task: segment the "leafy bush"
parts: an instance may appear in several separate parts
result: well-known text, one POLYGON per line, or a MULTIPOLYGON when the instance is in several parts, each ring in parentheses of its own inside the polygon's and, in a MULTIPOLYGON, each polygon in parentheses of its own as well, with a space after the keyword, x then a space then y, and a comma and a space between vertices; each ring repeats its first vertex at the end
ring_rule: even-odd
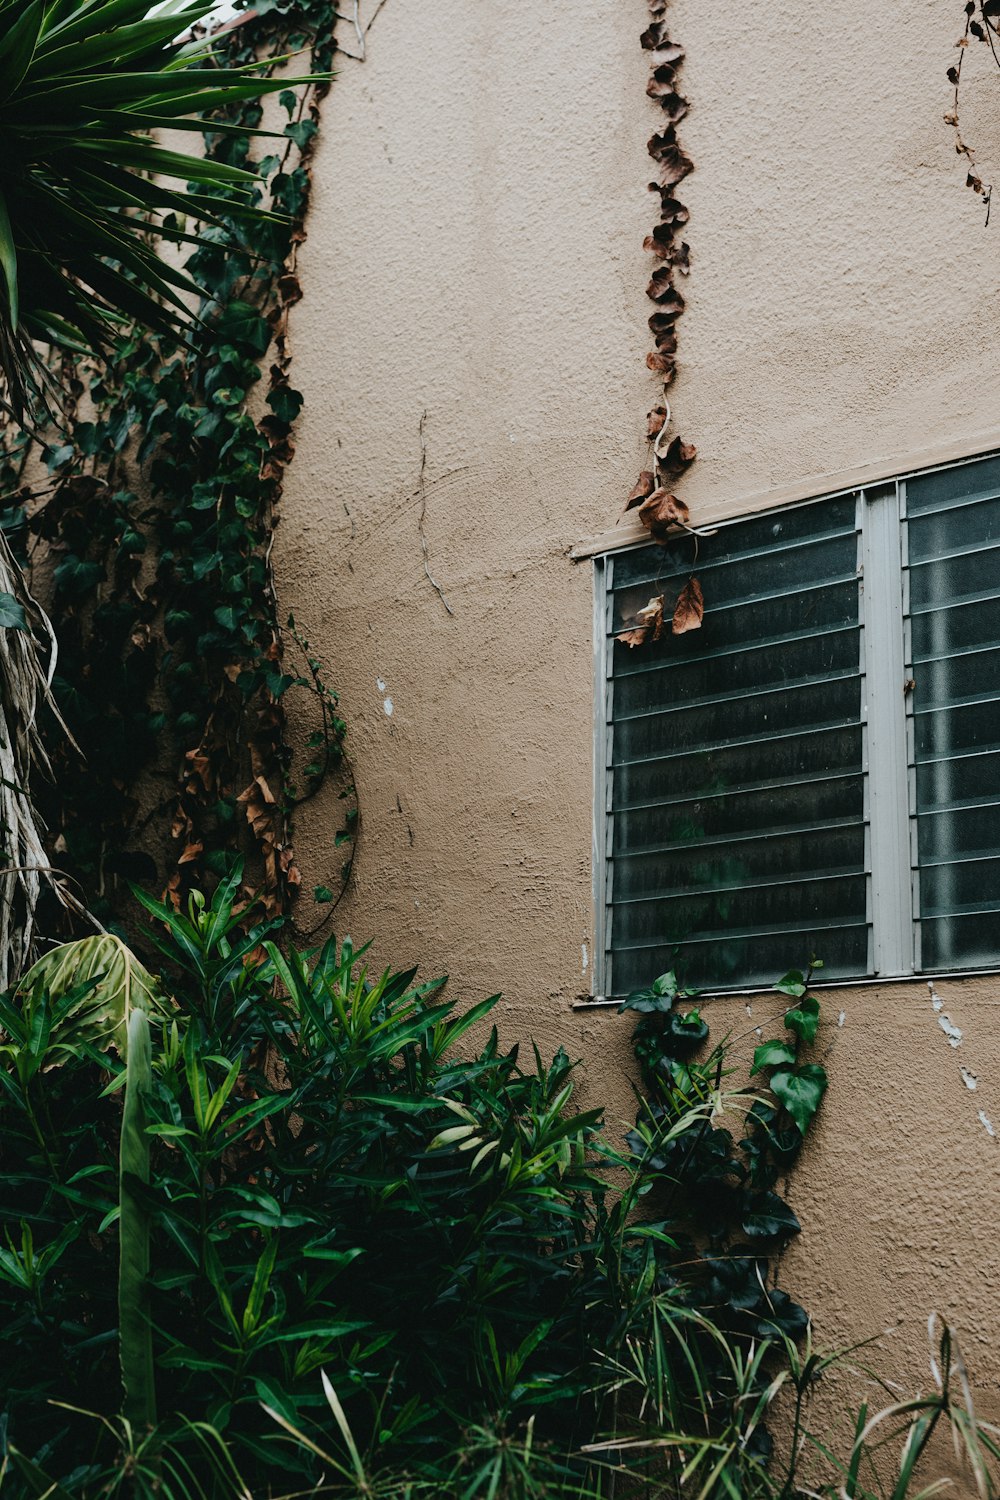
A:
MULTIPOLYGON (((239 870, 207 902, 196 895, 183 915, 145 897, 165 972, 159 984, 111 938, 91 938, 50 955, 0 1005, 0 1232, 4 1485, 19 1496, 294 1494, 322 1490, 352 1496, 579 1497, 602 1495, 619 1469, 663 1495, 794 1496, 810 1389, 825 1363, 795 1342, 807 1330, 803 1310, 769 1284, 769 1257, 798 1226, 773 1185, 794 1155, 822 1090, 797 1050, 814 1038, 817 1008, 803 976, 789 976, 788 1040, 758 1048, 758 1066, 773 1070, 768 1094, 725 1089, 728 1043, 699 1058, 708 1029, 667 976, 628 1003, 640 1015, 636 1044, 649 1092, 624 1153, 600 1139, 598 1111, 571 1114, 572 1068, 564 1053, 524 1065, 485 1028, 493 1000, 459 1014, 438 983, 418 985, 412 972, 371 976, 347 941, 310 957, 276 947, 277 927, 236 908, 239 870), (787 1389, 797 1412, 791 1462, 770 1460, 769 1407, 787 1389), (739 1143, 724 1125, 737 1111, 747 1122, 739 1143)), ((813 1493, 868 1496, 860 1477, 869 1439, 866 1415, 857 1429, 859 1456, 825 1460, 830 1480, 812 1482, 813 1493)))

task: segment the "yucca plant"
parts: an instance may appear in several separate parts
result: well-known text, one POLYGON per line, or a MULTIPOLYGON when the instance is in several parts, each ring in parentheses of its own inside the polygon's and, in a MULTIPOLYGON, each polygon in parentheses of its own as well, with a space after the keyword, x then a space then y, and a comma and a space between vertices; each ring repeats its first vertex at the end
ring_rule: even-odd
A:
MULTIPOLYGON (((171 0, 151 14, 150 0, 0 0, 0 363, 13 411, 22 415, 44 379, 34 341, 94 351, 105 349, 125 324, 173 332, 196 316, 198 286, 159 253, 158 239, 197 244, 201 225, 218 227, 219 190, 224 193, 226 216, 252 226, 266 217, 259 205, 255 174, 204 154, 174 151, 156 135, 165 130, 204 130, 204 114, 288 85, 288 80, 265 77, 257 66, 217 66, 210 41, 180 39, 207 10, 206 0, 171 0)), ((211 122, 213 133, 236 128, 221 120, 211 122)))

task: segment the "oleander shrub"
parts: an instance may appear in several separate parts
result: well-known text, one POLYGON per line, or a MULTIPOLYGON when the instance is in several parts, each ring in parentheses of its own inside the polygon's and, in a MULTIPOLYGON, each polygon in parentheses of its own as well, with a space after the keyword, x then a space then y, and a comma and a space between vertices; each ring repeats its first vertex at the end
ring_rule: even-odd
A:
MULTIPOLYGON (((145 897, 159 974, 109 935, 54 949, 0 1004, 0 1280, 3 1498, 125 1495, 226 1497, 307 1494, 524 1500, 649 1492, 666 1496, 798 1496, 800 1465, 821 1451, 807 1436, 810 1392, 826 1362, 812 1352, 804 1311, 772 1283, 773 1254, 799 1226, 776 1190, 820 1101, 824 1079, 798 1053, 814 1040, 818 1010, 804 975, 785 976, 785 1038, 758 1046, 752 1088, 728 1083, 732 1040, 707 1051, 707 1025, 669 975, 630 999, 644 1084, 635 1129, 621 1150, 602 1136, 599 1110, 574 1112, 571 1061, 505 1048, 490 1025, 491 999, 462 1012, 440 981, 420 985, 413 972, 373 974, 347 940, 308 955, 280 945, 281 927, 238 904, 242 872, 236 868, 209 901, 196 893, 183 913, 145 897), (779 1398, 795 1413, 792 1452, 774 1452, 768 1417, 779 1398)), ((933 1419, 922 1407, 870 1431, 863 1413, 845 1459, 830 1454, 810 1493, 869 1496, 862 1470, 881 1433, 933 1419)), ((990 1439, 968 1424, 984 1465, 990 1439)))

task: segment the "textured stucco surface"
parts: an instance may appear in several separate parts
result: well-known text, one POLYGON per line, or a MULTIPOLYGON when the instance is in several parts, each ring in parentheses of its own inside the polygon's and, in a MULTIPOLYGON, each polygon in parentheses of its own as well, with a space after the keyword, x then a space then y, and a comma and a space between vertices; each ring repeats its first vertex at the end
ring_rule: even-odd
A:
MULTIPOLYGON (((502 988, 502 1030, 582 1057, 581 1091, 623 1125, 631 1113, 626 1021, 571 1006, 589 988, 592 698, 590 566, 567 560, 573 543, 612 525, 643 458, 644 415, 658 393, 647 369, 644 233, 654 221, 645 140, 657 124, 638 36, 646 20, 641 0, 600 7, 569 0, 528 8, 510 0, 388 0, 371 31, 366 65, 345 64, 326 105, 309 236, 300 260, 305 297, 293 316, 297 382, 307 396, 277 550, 280 591, 341 689, 362 808, 362 841, 335 929, 373 942, 373 961, 446 972, 469 1000, 502 988), (449 614, 424 573, 420 514, 430 568, 453 612, 449 614)), ((683 85, 694 106, 682 133, 698 169, 684 185, 693 263, 680 330, 680 376, 671 393, 680 431, 701 453, 682 490, 698 520, 736 513, 785 487, 958 441, 972 446, 993 420, 1000 342, 991 302, 1000 259, 1000 224, 987 230, 944 125, 957 7, 833 0, 815 21, 787 0, 752 9, 674 0, 671 27, 689 50, 683 85)), ((992 1350, 1000 1338, 1000 1264, 995 1245, 1000 1147, 977 1113, 1000 1125, 1000 980, 938 985, 963 1042, 950 1047, 922 983, 845 991, 828 999, 831 1091, 790 1193, 806 1229, 782 1273, 815 1313, 822 1342, 854 1339, 900 1321, 890 1362, 904 1377, 926 1379, 926 1315, 933 1307, 957 1321, 982 1384, 998 1385, 992 1350)), ((307 885, 336 882, 340 806, 332 794, 309 806, 296 840, 307 885)), ((966 96, 968 132, 1000 166, 1000 82, 979 61, 966 96)), ((715 1002, 719 1028, 772 1013, 757 1000, 715 1002)))

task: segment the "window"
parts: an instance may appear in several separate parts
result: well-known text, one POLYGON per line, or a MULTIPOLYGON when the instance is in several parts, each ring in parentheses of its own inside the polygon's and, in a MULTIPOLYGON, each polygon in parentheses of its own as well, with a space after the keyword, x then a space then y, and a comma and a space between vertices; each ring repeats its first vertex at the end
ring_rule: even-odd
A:
POLYGON ((617 639, 651 598, 663 592, 668 610, 692 570, 692 539, 628 550, 598 560, 599 719, 595 886, 602 923, 600 993, 620 996, 673 966, 691 983, 722 988, 767 984, 782 968, 818 955, 830 979, 983 968, 1000 964, 1000 459, 988 458, 726 525, 702 545, 696 569, 707 601, 702 629, 632 648, 617 639))

